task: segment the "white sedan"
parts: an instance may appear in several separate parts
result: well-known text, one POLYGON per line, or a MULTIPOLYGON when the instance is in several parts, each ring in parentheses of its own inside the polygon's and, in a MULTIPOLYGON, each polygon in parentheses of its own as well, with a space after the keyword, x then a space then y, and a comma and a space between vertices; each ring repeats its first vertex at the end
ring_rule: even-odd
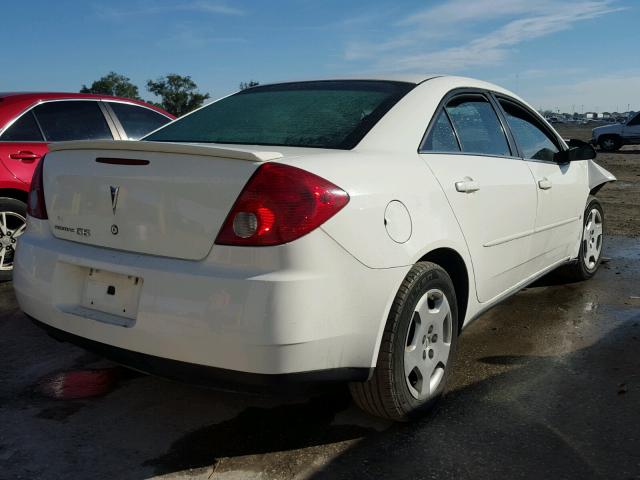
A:
POLYGON ((173 122, 137 142, 73 142, 54 144, 34 177, 29 199, 27 230, 18 244, 13 281, 18 300, 25 313, 53 334, 145 372, 227 388, 264 388, 265 384, 317 381, 348 381, 356 403, 374 415, 405 421, 428 409, 442 394, 452 367, 460 331, 483 312, 546 273, 564 264, 575 278, 586 279, 594 275, 602 258, 604 213, 594 193, 614 177, 592 161, 596 152, 582 141, 565 142, 531 106, 503 88, 477 80, 442 75, 293 82, 254 87, 219 100, 173 122))

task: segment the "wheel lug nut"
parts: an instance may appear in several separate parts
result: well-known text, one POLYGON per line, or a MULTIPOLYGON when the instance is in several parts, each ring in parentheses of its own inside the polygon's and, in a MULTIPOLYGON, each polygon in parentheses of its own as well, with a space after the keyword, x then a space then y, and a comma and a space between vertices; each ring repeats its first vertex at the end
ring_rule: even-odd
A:
POLYGON ((434 351, 431 349, 430 349, 428 354, 430 359, 432 359, 434 355, 434 351))

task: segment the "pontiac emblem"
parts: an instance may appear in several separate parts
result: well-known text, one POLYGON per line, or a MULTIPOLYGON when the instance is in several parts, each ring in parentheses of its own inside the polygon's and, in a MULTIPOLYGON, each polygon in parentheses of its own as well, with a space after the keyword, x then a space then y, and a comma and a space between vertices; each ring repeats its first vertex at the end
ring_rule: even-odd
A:
POLYGON ((119 190, 119 186, 110 186, 111 201, 112 205, 113 214, 115 215, 117 206, 119 190))

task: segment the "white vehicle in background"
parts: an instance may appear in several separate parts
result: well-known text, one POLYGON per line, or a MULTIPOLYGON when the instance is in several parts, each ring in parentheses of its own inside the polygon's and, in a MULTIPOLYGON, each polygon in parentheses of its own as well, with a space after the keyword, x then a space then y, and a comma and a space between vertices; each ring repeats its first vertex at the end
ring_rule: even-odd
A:
POLYGON ((538 113, 515 95, 492 84, 461 77, 417 76, 402 78, 337 80, 284 83, 251 88, 210 104, 136 142, 75 142, 55 144, 34 178, 29 200, 28 225, 17 250, 14 285, 21 308, 50 332, 145 372, 191 381, 209 380, 224 388, 262 388, 265 384, 314 381, 348 381, 356 403, 374 415, 405 421, 429 408, 444 393, 461 329, 492 306, 558 266, 566 265, 574 278, 587 279, 597 271, 602 254, 604 212, 594 193, 614 177, 593 162, 594 148, 581 141, 566 143, 538 113))
POLYGON ((592 130, 592 136, 591 143, 598 146, 604 151, 615 151, 626 145, 636 145, 640 144, 640 113, 636 114, 623 123, 618 123, 597 127, 592 130))

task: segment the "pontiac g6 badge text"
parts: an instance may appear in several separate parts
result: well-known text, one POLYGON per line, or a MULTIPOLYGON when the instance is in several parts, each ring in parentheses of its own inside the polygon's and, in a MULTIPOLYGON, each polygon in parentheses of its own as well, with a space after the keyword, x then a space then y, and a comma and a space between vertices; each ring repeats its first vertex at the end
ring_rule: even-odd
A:
MULTIPOLYGON (((117 207, 118 198, 119 190, 119 186, 110 186, 111 201, 113 213, 115 215, 117 207)), ((113 228, 112 231, 113 233, 113 228)))
POLYGON ((62 231, 71 233, 75 233, 79 236, 89 237, 91 234, 90 229, 79 227, 76 228, 59 225, 54 225, 54 229, 62 231))

